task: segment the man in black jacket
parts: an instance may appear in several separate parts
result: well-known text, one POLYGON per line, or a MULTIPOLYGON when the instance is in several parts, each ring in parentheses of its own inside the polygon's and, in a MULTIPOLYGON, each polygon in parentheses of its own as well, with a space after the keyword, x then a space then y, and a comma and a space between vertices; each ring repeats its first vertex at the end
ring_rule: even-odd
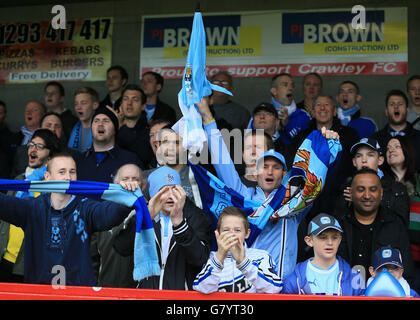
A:
POLYGON ((341 220, 340 223, 344 231, 342 241, 339 248, 338 254, 346 260, 352 267, 360 272, 366 274, 371 263, 372 253, 381 247, 389 245, 400 250, 404 267, 404 275, 410 286, 414 286, 415 272, 409 241, 408 232, 401 219, 387 208, 381 205, 383 190, 380 179, 376 172, 371 169, 363 169, 355 172, 351 186, 352 200, 352 205, 341 220))
MULTIPOLYGON (((156 243, 161 269, 161 275, 143 279, 139 283, 139 288, 177 290, 191 290, 193 281, 209 257, 212 234, 212 225, 209 217, 189 200, 181 185, 181 180, 177 171, 163 165, 148 176, 150 199, 148 206, 153 221, 156 243)), ((119 231, 114 240, 114 248, 122 255, 126 256, 133 254, 136 225, 135 216, 128 223, 127 228, 119 231)))

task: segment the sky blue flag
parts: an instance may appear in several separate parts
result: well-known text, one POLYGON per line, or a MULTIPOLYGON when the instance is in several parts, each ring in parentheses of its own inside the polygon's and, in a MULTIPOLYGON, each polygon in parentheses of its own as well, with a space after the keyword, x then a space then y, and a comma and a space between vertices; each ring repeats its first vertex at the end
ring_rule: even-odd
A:
POLYGON ((220 91, 230 95, 233 94, 224 88, 210 83, 207 79, 205 71, 206 63, 206 34, 201 13, 195 11, 189 46, 188 54, 182 80, 182 88, 178 94, 178 102, 183 116, 172 128, 183 137, 183 147, 193 152, 201 151, 203 146, 203 142, 206 141, 206 136, 202 128, 202 122, 200 114, 194 104, 200 102, 202 98, 211 95, 212 90, 220 91))
POLYGON ((308 211, 313 202, 322 191, 328 171, 334 170, 341 157, 342 146, 338 140, 331 139, 327 140, 323 137, 320 130, 315 130, 305 139, 296 154, 292 167, 284 177, 280 186, 272 198, 268 198, 264 204, 246 198, 229 187, 214 175, 198 165, 190 164, 198 186, 204 210, 211 219, 215 229, 220 212, 227 206, 234 206, 242 209, 247 213, 250 224, 251 233, 246 242, 250 247, 269 219, 276 220, 282 218, 290 218, 301 214, 308 211))
POLYGON ((134 250, 134 265, 133 278, 138 281, 146 277, 156 275, 160 275, 160 269, 154 237, 154 230, 153 225, 148 208, 142 193, 139 189, 133 192, 124 189, 121 185, 101 182, 79 181, 25 181, 0 179, 0 190, 7 190, 29 192, 63 193, 88 197, 100 200, 106 200, 115 202, 130 207, 134 207, 136 214, 136 233, 134 250))
POLYGON ((366 289, 365 296, 372 296, 393 297, 406 297, 406 295, 403 288, 396 278, 384 268, 370 283, 366 289))

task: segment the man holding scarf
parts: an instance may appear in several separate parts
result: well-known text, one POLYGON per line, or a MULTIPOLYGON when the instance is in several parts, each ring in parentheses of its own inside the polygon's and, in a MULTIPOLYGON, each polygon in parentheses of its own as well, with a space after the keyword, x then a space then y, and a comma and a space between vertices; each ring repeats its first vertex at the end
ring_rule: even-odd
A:
MULTIPOLYGON (((100 202, 67 193, 47 192, 36 198, 21 199, 0 194, 0 219, 20 227, 25 231, 25 246, 24 279, 26 283, 43 284, 55 284, 59 278, 59 285, 70 285, 95 286, 95 280, 90 253, 90 240, 92 232, 107 230, 121 223, 130 212, 132 208, 107 201, 100 202)), ((48 161, 45 181, 69 181, 77 180, 76 163, 69 154, 58 154, 48 161)), ((129 191, 133 191, 139 188, 138 182, 129 182, 121 181, 120 186, 129 191)))

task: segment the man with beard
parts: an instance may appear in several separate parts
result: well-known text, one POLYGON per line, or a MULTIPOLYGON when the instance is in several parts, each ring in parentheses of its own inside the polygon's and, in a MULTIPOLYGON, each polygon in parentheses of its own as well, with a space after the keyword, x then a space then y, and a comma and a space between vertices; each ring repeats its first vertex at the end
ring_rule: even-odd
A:
POLYGON ((12 139, 12 146, 16 145, 12 169, 10 175, 12 178, 24 171, 28 164, 26 154, 27 151, 26 146, 35 131, 40 128, 41 120, 42 116, 46 113, 46 109, 44 105, 38 101, 31 101, 26 104, 24 116, 25 125, 22 126, 19 132, 15 133, 12 139))
POLYGON ((366 275, 371 262, 370 260, 374 251, 385 245, 389 245, 400 250, 404 264, 404 269, 407 280, 413 287, 415 278, 415 270, 407 230, 399 216, 392 212, 387 208, 381 205, 383 190, 381 182, 377 172, 371 169, 365 168, 357 171, 354 175, 351 186, 352 201, 352 205, 341 219, 340 224, 344 231, 342 241, 339 248, 338 254, 346 260, 353 268, 362 274, 366 275))
POLYGON ((416 151, 416 170, 420 171, 420 131, 413 128, 410 122, 407 121, 408 109, 408 99, 404 92, 397 90, 391 90, 387 95, 385 100, 386 104, 385 113, 388 119, 388 123, 379 131, 371 135, 371 137, 377 140, 383 150, 385 150, 389 139, 397 135, 403 135, 408 137, 413 146, 416 151))
MULTIPOLYGON (((24 256, 23 252, 24 246, 24 233, 21 228, 0 220, 0 245, 2 252, 0 259, 0 282, 23 282, 24 266, 24 256)), ((60 142, 53 132, 47 129, 37 129, 34 133, 32 138, 27 145, 27 161, 29 165, 24 172, 15 178, 17 180, 23 180, 28 178, 35 170, 45 166, 50 158, 56 153, 60 152, 60 142)), ((39 196, 39 193, 30 194, 21 192, 17 193, 9 191, 8 195, 14 195, 20 198, 31 196, 35 197, 39 196)))

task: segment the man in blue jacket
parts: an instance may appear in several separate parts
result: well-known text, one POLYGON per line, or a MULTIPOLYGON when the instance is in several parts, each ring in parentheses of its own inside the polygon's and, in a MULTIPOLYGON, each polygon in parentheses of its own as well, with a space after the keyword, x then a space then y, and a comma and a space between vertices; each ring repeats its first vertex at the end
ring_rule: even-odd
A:
MULTIPOLYGON (((0 194, 0 219, 20 227, 25 231, 24 266, 24 278, 26 283, 43 284, 53 284, 60 278, 59 285, 72 285, 95 286, 95 280, 90 253, 90 240, 92 232, 107 230, 121 223, 131 210, 131 208, 107 201, 100 202, 64 193, 47 193, 35 198, 21 199, 0 194)), ((72 157, 67 154, 57 154, 48 162, 45 180, 57 180, 64 181, 77 179, 76 164, 72 157)), ((121 186, 132 192, 139 187, 137 182, 122 182, 121 186)))
MULTIPOLYGON (((257 173, 257 187, 248 187, 242 183, 239 175, 236 170, 225 145, 222 136, 210 111, 207 100, 203 99, 197 106, 202 117, 203 123, 203 127, 207 135, 209 148, 212 159, 212 163, 217 173, 218 178, 229 187, 246 198, 263 203, 270 200, 275 194, 281 183, 283 178, 287 171, 287 165, 284 156, 273 149, 266 151, 258 158, 256 166, 262 170, 257 173)), ((282 279, 292 272, 296 263, 297 249, 297 232, 298 226, 306 214, 308 210, 305 210, 297 215, 278 220, 269 220, 252 245, 253 248, 262 249, 268 251, 278 267, 278 275, 282 279)), ((338 133, 323 128, 323 136, 327 139, 339 139, 338 133)))

